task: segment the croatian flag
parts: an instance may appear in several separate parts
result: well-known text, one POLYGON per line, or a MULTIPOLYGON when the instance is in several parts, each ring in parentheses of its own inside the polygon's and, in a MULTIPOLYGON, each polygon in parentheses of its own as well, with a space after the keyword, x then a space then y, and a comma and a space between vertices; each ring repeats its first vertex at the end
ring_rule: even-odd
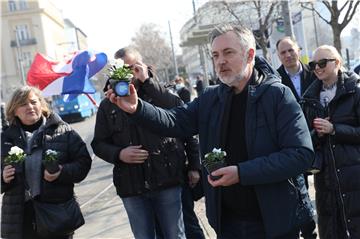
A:
POLYGON ((44 97, 48 97, 53 95, 68 94, 76 95, 78 94, 85 93, 92 94, 96 91, 89 79, 102 69, 107 63, 107 57, 105 53, 94 54, 88 51, 82 51, 74 54, 71 59, 65 62, 56 62, 49 59, 41 54, 37 53, 31 66, 27 76, 27 81, 28 85, 38 87, 42 92, 44 97))

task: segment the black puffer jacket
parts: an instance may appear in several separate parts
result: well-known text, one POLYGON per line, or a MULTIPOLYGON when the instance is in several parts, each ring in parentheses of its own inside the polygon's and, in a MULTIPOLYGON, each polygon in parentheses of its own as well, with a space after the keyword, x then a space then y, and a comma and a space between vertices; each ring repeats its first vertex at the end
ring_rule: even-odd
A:
MULTIPOLYGON (((91 144, 95 154, 102 159, 110 163, 114 164, 113 175, 113 180, 118 194, 122 197, 127 197, 136 195, 140 195, 148 191, 163 189, 172 186, 179 185, 183 179, 183 165, 185 161, 184 145, 180 140, 173 138, 162 137, 141 126, 132 121, 130 117, 116 105, 111 103, 108 99, 104 99, 100 105, 97 115, 94 138, 91 144), (142 145, 142 148, 149 152, 149 158, 142 164, 128 164, 119 160, 119 151, 131 145, 142 145)), ((182 104, 181 99, 164 88, 159 85, 154 79, 150 78, 143 83, 139 83, 137 91, 141 98, 155 105, 165 108, 173 107, 182 104)), ((198 162, 190 161, 191 168, 195 169, 200 168, 200 162, 198 157, 194 157, 198 162)), ((197 149, 196 154, 198 155, 197 149)))
POLYGON ((324 108, 319 102, 319 98, 322 82, 317 80, 311 85, 305 93, 302 105, 310 128, 312 129, 312 122, 315 117, 330 117, 330 122, 334 125, 335 131, 335 135, 329 135, 319 138, 313 129, 313 141, 317 159, 322 165, 320 173, 315 175, 316 202, 318 215, 319 231, 320 237, 328 239, 334 238, 346 238, 346 230, 350 233, 351 238, 360 238, 360 205, 359 201, 360 195, 360 77, 353 73, 349 72, 339 73, 336 95, 329 104, 328 108, 324 108))
MULTIPOLYGON (((58 115, 53 114, 47 119, 45 129, 36 140, 42 149, 43 155, 48 148, 59 152, 59 162, 63 167, 59 176, 55 181, 51 182, 42 179, 41 186, 41 193, 38 199, 45 202, 65 202, 74 196, 74 184, 83 180, 87 175, 91 166, 91 159, 85 144, 81 138, 69 125, 62 121, 58 115)), ((1 189, 4 194, 2 203, 1 232, 2 238, 22 238, 22 227, 23 219, 24 197, 25 193, 24 178, 22 175, 16 174, 15 179, 8 184, 4 182, 1 176, 2 187, 1 189)), ((2 133, 1 141, 2 145, 1 152, 1 162, 13 146, 17 146, 24 149, 25 143, 20 128, 16 125, 11 125, 7 130, 2 133)))

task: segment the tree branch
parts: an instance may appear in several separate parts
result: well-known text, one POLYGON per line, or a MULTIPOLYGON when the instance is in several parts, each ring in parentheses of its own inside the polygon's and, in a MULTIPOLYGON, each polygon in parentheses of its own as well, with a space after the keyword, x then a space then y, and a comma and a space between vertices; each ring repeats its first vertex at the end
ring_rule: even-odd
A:
POLYGON ((348 11, 351 7, 353 2, 352 1, 345 1, 344 5, 339 9, 340 12, 344 11, 343 10, 349 2, 350 2, 350 5, 348 11))
POLYGON ((351 1, 348 9, 346 13, 343 21, 340 25, 342 28, 342 29, 346 27, 346 26, 351 20, 356 12, 358 5, 359 7, 360 1, 356 1, 354 6, 351 5, 353 5, 353 1, 351 1))

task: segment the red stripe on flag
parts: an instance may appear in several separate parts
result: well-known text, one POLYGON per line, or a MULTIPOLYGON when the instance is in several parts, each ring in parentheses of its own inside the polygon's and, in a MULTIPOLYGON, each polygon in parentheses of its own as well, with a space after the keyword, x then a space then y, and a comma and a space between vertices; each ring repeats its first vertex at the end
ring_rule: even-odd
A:
POLYGON ((67 73, 60 73, 54 72, 52 66, 60 63, 56 62, 50 61, 41 55, 42 54, 37 53, 27 75, 27 81, 28 85, 37 87, 41 90, 42 90, 48 85, 55 80, 63 76, 65 76, 69 74, 67 73))

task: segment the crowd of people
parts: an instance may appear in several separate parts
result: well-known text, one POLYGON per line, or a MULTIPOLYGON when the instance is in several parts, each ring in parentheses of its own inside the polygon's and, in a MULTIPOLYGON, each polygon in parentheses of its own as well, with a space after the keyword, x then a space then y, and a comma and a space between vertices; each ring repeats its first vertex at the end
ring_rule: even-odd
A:
MULTIPOLYGON (((160 84, 152 67, 145 64, 139 52, 131 47, 120 48, 113 57, 121 60, 131 68, 133 73, 128 96, 118 97, 107 81, 104 88, 105 96, 98 109, 91 148, 98 157, 114 166, 113 180, 116 191, 125 208, 134 237, 138 239, 159 238, 205 238, 194 209, 194 201, 205 195, 206 216, 219 239, 275 239, 316 238, 353 239, 360 238, 360 127, 360 76, 344 68, 341 56, 334 46, 324 45, 316 48, 308 65, 300 62, 300 48, 293 38, 285 37, 278 40, 276 48, 281 65, 277 70, 263 58, 256 56, 256 44, 252 31, 243 26, 226 23, 215 27, 209 36, 212 57, 219 84, 205 87, 202 76, 198 76, 196 84, 197 98, 192 97, 192 86, 184 77, 176 76, 172 92, 160 84), (226 153, 225 166, 212 172, 212 178, 201 164, 206 154, 218 148, 226 153), (315 181, 317 221, 308 193, 308 177, 313 174, 315 181)), ((25 86, 16 90, 6 106, 1 137, 2 185, 1 238, 72 238, 75 230, 85 223, 81 221, 44 233, 41 206, 47 211, 70 210, 82 218, 74 193, 74 185, 85 179, 91 167, 91 158, 81 137, 48 106, 40 91, 33 87, 25 86), (49 158, 49 152, 54 152, 59 166, 53 173, 43 162, 49 158), (18 165, 9 163, 9 158, 16 158, 18 165)))

